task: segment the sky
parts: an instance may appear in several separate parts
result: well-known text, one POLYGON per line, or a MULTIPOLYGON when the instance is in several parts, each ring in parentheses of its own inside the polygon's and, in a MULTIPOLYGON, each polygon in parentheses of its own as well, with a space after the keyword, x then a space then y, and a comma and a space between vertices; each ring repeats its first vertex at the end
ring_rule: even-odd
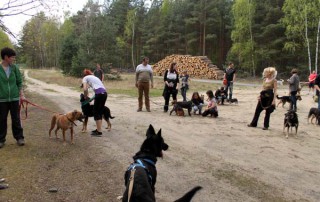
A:
MULTIPOLYGON (((17 36, 21 30, 22 30, 23 26, 27 20, 31 19, 31 16, 21 15, 17 15, 15 16, 11 16, 5 17, 1 20, 4 22, 5 26, 9 28, 13 34, 17 36)), ((67 0, 68 4, 68 7, 66 6, 59 8, 59 11, 64 11, 68 10, 72 13, 70 14, 75 14, 78 12, 76 11, 82 10, 82 9, 87 2, 89 0, 67 0)), ((15 42, 17 40, 11 37, 9 37, 15 42)), ((35 13, 39 12, 41 10, 34 10, 35 13)), ((0 0, 0 1, 4 1, 2 0, 0 0)), ((63 13, 59 14, 62 15, 62 14, 63 13)), ((1 4, 0 7, 2 6, 1 4)))

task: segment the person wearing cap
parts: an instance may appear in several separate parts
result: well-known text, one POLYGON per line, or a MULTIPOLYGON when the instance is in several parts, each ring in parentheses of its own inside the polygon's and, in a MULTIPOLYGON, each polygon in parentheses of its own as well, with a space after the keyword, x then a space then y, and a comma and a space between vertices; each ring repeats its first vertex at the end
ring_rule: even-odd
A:
POLYGON ((296 96, 298 92, 300 84, 300 82, 298 74, 298 70, 295 68, 291 70, 291 72, 292 76, 287 81, 289 84, 290 100, 291 98, 290 110, 298 111, 297 110, 297 100, 296 96))

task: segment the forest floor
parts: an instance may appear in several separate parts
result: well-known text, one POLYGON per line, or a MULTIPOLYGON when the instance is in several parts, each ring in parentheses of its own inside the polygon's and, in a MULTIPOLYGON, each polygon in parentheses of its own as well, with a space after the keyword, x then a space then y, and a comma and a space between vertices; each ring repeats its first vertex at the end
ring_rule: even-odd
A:
MULTIPOLYGON (((67 145, 63 145, 61 140, 49 139, 48 132, 52 113, 28 105, 28 119, 23 121, 26 143, 25 147, 18 147, 12 137, 11 128, 9 126, 6 146, 0 150, 0 178, 5 178, 10 188, 0 191, 0 201, 117 201, 117 196, 122 195, 124 188, 124 172, 132 161, 132 157, 139 149, 150 123, 157 130, 162 129, 162 135, 170 148, 157 163, 158 174, 155 194, 158 202, 174 201, 194 186, 200 185, 204 188, 194 197, 193 202, 235 201, 320 201, 320 172, 319 168, 320 150, 319 126, 307 123, 307 115, 310 108, 316 106, 306 87, 302 91, 302 101, 298 101, 298 112, 300 124, 297 135, 290 134, 288 140, 283 132, 283 119, 289 105, 277 108, 271 116, 270 130, 262 131, 263 112, 257 128, 248 128, 247 125, 252 119, 260 88, 250 86, 243 88, 235 85, 234 96, 239 100, 239 104, 231 104, 219 105, 219 118, 204 117, 196 115, 181 117, 164 113, 162 107, 163 97, 152 97, 151 112, 137 112, 137 98, 124 95, 109 94, 106 104, 115 118, 111 120, 112 131, 104 129, 102 137, 91 137, 89 132, 96 128, 93 119, 89 120, 88 133, 81 133, 81 122, 75 129, 75 144, 71 145, 67 134, 67 145), (49 192, 52 188, 57 192, 49 192)), ((79 91, 56 84, 47 83, 28 77, 26 72, 28 100, 52 110, 65 113, 76 109, 80 110, 79 91)), ((287 86, 280 86, 279 95, 288 94, 287 86)))

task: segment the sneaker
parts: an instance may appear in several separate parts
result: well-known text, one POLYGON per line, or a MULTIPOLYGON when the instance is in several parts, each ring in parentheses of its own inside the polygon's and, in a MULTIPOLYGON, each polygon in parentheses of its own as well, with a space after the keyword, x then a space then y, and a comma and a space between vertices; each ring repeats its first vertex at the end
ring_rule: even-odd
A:
POLYGON ((262 130, 268 130, 268 128, 267 127, 263 127, 262 130))
POLYGON ((102 132, 98 132, 96 129, 96 131, 91 133, 92 136, 101 136, 102 134, 102 132))
POLYGON ((90 132, 94 133, 97 132, 97 129, 96 129, 90 132))
POLYGON ((147 109, 147 112, 151 112, 151 110, 149 109, 147 109))
POLYGON ((4 147, 5 143, 4 145, 4 142, 0 142, 0 148, 4 147))
POLYGON ((141 112, 143 110, 141 109, 137 109, 137 112, 141 112))
POLYGON ((25 144, 25 143, 24 139, 19 139, 18 141, 17 139, 17 144, 20 146, 24 146, 25 144))
POLYGON ((249 124, 246 126, 251 127, 256 127, 256 126, 249 124))

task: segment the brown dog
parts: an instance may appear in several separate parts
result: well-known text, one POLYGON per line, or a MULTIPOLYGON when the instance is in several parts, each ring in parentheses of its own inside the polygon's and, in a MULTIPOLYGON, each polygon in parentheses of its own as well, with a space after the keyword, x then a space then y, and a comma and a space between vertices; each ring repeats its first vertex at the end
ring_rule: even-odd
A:
POLYGON ((73 122, 77 120, 82 122, 82 120, 84 117, 82 113, 82 112, 75 110, 73 111, 63 115, 61 114, 55 114, 52 116, 51 125, 49 132, 49 136, 51 139, 51 132, 55 126, 57 126, 55 130, 55 135, 58 140, 57 131, 61 128, 62 130, 63 138, 63 142, 65 145, 65 133, 67 129, 70 129, 71 135, 71 144, 74 144, 73 137, 73 126, 76 126, 77 125, 73 122))

